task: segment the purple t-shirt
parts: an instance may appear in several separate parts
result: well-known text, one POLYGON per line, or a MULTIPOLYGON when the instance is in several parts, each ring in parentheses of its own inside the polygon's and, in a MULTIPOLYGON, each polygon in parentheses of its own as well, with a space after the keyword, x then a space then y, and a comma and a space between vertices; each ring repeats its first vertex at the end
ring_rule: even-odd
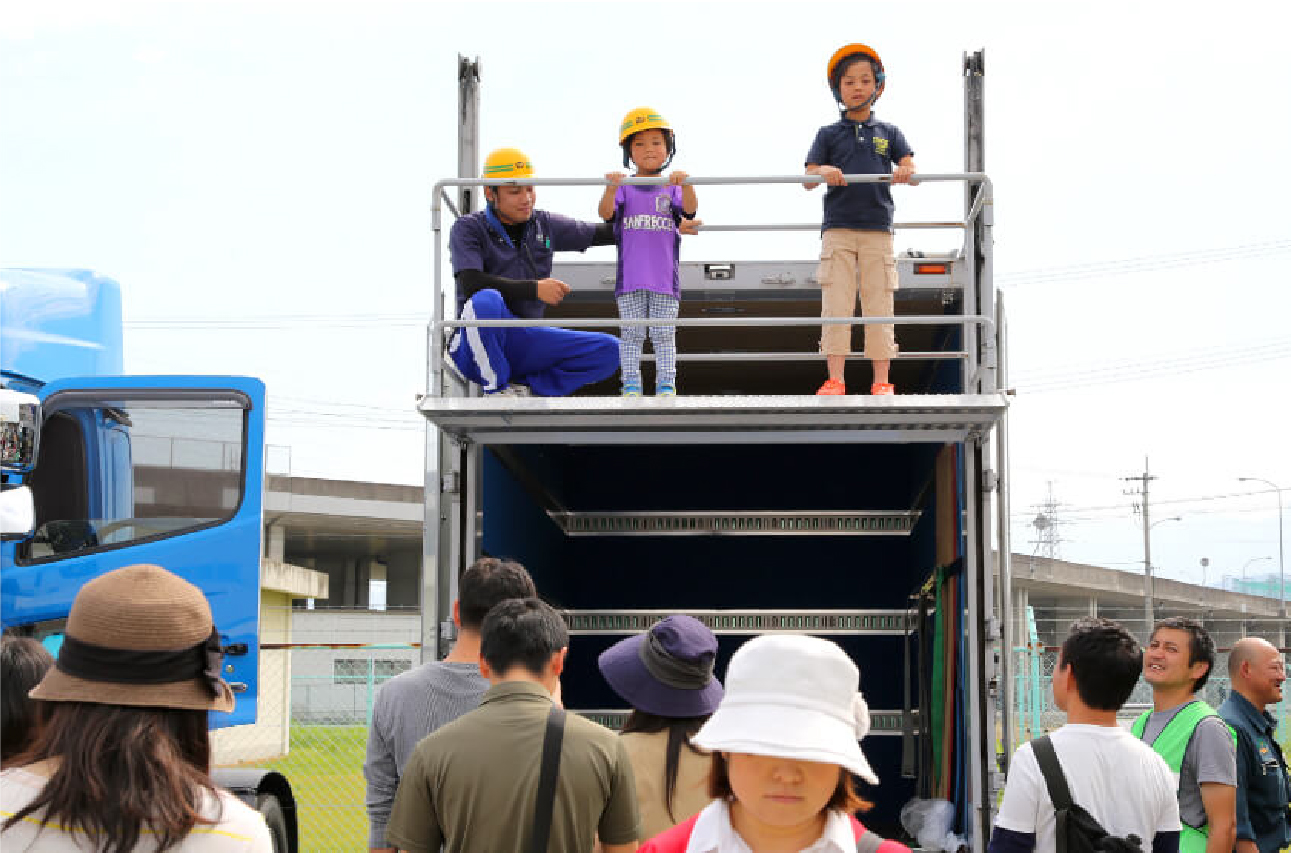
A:
POLYGON ((638 290, 647 290, 679 298, 678 257, 680 238, 678 223, 682 213, 681 186, 650 186, 622 185, 616 190, 614 227, 618 248, 616 296, 638 290))

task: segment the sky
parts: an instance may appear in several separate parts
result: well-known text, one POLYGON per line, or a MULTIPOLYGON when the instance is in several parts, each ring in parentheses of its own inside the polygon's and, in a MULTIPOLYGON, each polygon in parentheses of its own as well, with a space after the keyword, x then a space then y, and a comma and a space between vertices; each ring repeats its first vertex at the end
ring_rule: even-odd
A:
MULTIPOLYGON (((822 68, 838 45, 863 40, 882 53, 889 80, 876 114, 902 127, 923 173, 963 170, 961 55, 986 49, 987 170, 995 187, 995 269, 1009 318, 1011 503, 1013 550, 1046 553, 1033 522, 1052 491, 1061 558, 1141 572, 1143 525, 1127 492, 1150 459, 1153 570, 1176 580, 1205 581, 1277 570, 1276 496, 1238 477, 1262 477, 1291 490, 1291 453, 1287 449, 1291 233, 1287 94, 1291 74, 1272 4, 1107 3, 632 3, 242 2, 77 2, 10 0, 0 18, 0 266, 86 267, 123 284, 127 373, 236 373, 263 377, 269 390, 269 468, 296 475, 421 484, 424 435, 413 401, 425 385, 425 328, 431 289, 430 187, 456 172, 456 56, 481 58, 481 147, 521 146, 545 177, 591 177, 619 167, 616 124, 630 107, 651 104, 678 130, 677 167, 701 176, 797 173, 815 130, 835 117, 822 68)), ((818 219, 819 196, 791 187, 701 189, 701 217, 710 224, 818 219)), ((816 234, 703 235, 685 242, 683 260, 815 258, 816 234)), ((956 188, 927 185, 895 190, 899 220, 952 218, 961 212, 956 188)), ((541 188, 539 206, 592 220, 599 189, 541 188)), ((897 235, 897 249, 952 250, 956 234, 908 231, 897 235)))

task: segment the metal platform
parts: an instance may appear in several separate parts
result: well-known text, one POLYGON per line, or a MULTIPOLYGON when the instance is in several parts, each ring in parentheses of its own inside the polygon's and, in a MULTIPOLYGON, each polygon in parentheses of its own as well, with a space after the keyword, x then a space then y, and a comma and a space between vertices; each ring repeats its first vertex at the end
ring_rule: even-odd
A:
POLYGON ((981 395, 811 396, 755 396, 591 397, 553 398, 500 396, 424 398, 418 406, 423 415, 450 436, 485 444, 763 444, 793 442, 832 443, 935 443, 963 441, 986 432, 998 422, 1008 407, 1004 394, 981 395))

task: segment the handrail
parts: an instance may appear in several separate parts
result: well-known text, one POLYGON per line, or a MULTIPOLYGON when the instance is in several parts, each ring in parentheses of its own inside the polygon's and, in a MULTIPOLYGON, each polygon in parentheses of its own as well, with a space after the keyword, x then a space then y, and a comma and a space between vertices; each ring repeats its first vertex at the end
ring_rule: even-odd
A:
MULTIPOLYGON (((443 320, 445 294, 442 287, 441 202, 456 214, 446 188, 514 186, 609 186, 611 181, 601 178, 529 178, 509 179, 453 178, 437 180, 432 189, 432 214, 434 287, 432 317, 427 329, 429 365, 428 392, 434 396, 442 392, 440 385, 446 329, 478 327, 520 327, 559 326, 565 328, 593 328, 671 325, 676 327, 721 326, 739 327, 780 326, 863 325, 876 324, 907 325, 976 325, 984 334, 983 348, 988 354, 993 348, 996 331, 994 318, 978 315, 825 318, 821 317, 732 317, 659 319, 587 318, 533 319, 443 320)), ((989 177, 981 172, 915 174, 909 185, 959 181, 977 188, 968 212, 963 221, 912 222, 893 225, 902 228, 964 228, 966 241, 972 240, 971 226, 981 214, 993 191, 989 177)), ((696 186, 787 184, 824 184, 823 176, 810 174, 760 176, 687 177, 681 184, 696 186)), ((819 230, 819 224, 702 225, 700 230, 714 232, 819 230)), ((847 184, 893 183, 891 174, 845 174, 847 184)), ((672 183, 668 176, 626 177, 619 182, 626 185, 659 186, 672 183)), ((988 358, 970 375, 965 375, 966 387, 977 382, 983 369, 993 367, 993 359, 988 358)), ((947 353, 948 359, 962 355, 947 353)))
POLYGON ((560 318, 554 322, 552 318, 537 318, 450 320, 436 321, 439 328, 468 328, 491 327, 504 328, 549 327, 557 325, 563 328, 645 327, 655 326, 708 327, 730 326, 735 327, 847 325, 857 324, 924 325, 959 325, 964 322, 971 322, 981 326, 988 332, 994 332, 994 319, 979 315, 903 315, 895 317, 735 317, 649 318, 560 318))

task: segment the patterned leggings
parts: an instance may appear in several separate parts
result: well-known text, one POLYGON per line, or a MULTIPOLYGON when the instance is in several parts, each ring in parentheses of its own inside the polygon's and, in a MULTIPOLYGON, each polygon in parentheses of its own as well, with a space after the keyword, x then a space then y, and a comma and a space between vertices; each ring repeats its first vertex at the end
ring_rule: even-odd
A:
MULTIPOLYGON (((676 360, 675 326, 639 326, 621 327, 620 356, 622 383, 641 385, 640 363, 644 343, 648 332, 656 358, 656 389, 661 385, 676 385, 676 360)), ((677 298, 647 290, 636 290, 616 297, 620 317, 626 319, 642 319, 651 318, 670 319, 678 317, 680 303, 677 298)))

